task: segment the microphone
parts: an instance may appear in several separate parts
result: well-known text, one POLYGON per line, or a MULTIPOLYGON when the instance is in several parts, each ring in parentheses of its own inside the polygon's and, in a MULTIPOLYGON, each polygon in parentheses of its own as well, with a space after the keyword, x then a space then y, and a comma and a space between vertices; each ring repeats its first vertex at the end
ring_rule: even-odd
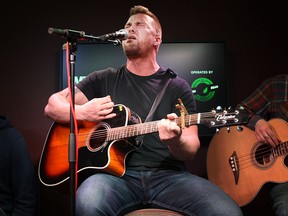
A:
POLYGON ((99 36, 100 40, 104 41, 111 40, 124 40, 128 38, 128 33, 126 29, 121 29, 115 32, 106 34, 99 36))
POLYGON ((68 29, 62 29, 52 28, 48 28, 48 33, 51 34, 59 35, 63 37, 72 38, 77 40, 78 39, 84 39, 94 41, 104 41, 113 42, 115 46, 121 44, 121 40, 124 40, 128 38, 128 33, 126 29, 122 29, 112 33, 105 34, 100 36, 86 35, 84 31, 79 31, 68 29))
POLYGON ((62 29, 52 28, 48 28, 48 33, 50 34, 54 34, 59 35, 63 37, 75 38, 76 39, 81 38, 85 38, 85 32, 83 31, 79 31, 68 29, 62 29))

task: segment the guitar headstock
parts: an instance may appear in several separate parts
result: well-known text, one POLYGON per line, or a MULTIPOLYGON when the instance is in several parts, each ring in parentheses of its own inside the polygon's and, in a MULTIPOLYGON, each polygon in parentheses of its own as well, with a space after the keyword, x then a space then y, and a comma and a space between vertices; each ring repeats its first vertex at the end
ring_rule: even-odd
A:
POLYGON ((237 125, 242 125, 248 123, 249 120, 251 116, 250 115, 247 110, 246 110, 242 107, 241 107, 237 109, 233 109, 229 107, 228 109, 223 109, 220 107, 216 108, 218 109, 213 109, 209 115, 205 114, 205 119, 202 114, 202 118, 203 117, 201 121, 202 123, 204 121, 206 125, 207 125, 211 128, 215 128, 226 127, 237 125))

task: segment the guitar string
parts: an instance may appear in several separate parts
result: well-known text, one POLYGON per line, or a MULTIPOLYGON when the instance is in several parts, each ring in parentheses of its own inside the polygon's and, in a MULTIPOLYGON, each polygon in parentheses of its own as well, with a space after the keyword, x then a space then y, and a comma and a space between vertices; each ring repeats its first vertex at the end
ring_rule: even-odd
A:
POLYGON ((265 149, 263 149, 260 151, 249 154, 243 155, 239 155, 241 156, 237 157, 239 164, 239 169, 242 170, 250 167, 254 165, 253 164, 257 163, 261 165, 261 166, 270 165, 273 160, 280 156, 283 156, 288 154, 288 141, 284 141, 284 142, 279 143, 276 147, 272 148, 268 146, 265 146, 265 149), (275 151, 279 154, 276 155, 275 153, 273 156, 273 150, 277 150, 275 151), (269 162, 268 164, 266 159, 269 157, 269 162), (272 156, 274 158, 271 158, 268 156, 272 156), (263 162, 263 164, 259 163, 262 162, 263 162), (254 156, 255 154, 255 158, 254 156), (251 162, 252 160, 252 164, 251 162), (266 161, 266 165, 265 163, 266 161))
MULTIPOLYGON (((145 122, 140 124, 136 124, 125 126, 118 127, 114 128, 102 129, 97 131, 97 126, 95 122, 95 127, 90 128, 94 131, 85 132, 81 132, 81 127, 78 132, 78 138, 79 138, 78 142, 80 145, 89 143, 86 138, 92 139, 95 146, 95 140, 97 143, 97 139, 101 139, 98 141, 104 141, 115 140, 119 139, 124 138, 128 131, 131 137, 143 134, 143 130, 144 131, 148 130, 150 125, 155 124, 153 130, 158 128, 156 126, 157 121, 152 122, 145 122)), ((206 120, 210 123, 213 121, 217 122, 221 121, 221 125, 217 125, 212 127, 221 127, 226 126, 225 120, 223 123, 221 119, 225 119, 225 115, 231 122, 231 117, 227 117, 227 115, 231 115, 233 120, 240 112, 235 112, 219 113, 215 113, 210 111, 210 112, 199 113, 195 113, 190 115, 185 116, 185 123, 192 125, 197 125, 200 118, 200 124, 206 120)), ((240 124, 240 122, 234 122, 229 124, 232 125, 240 124)), ((181 120, 181 117, 177 117, 175 120, 176 122, 181 120)), ((60 144, 62 143, 57 143, 60 144)))
MULTIPOLYGON (((102 138, 108 136, 108 137, 112 136, 112 138, 125 138, 127 134, 127 132, 132 133, 131 137, 143 134, 144 133, 148 133, 147 130, 149 130, 149 132, 153 132, 154 129, 157 129, 157 126, 155 124, 159 121, 156 121, 152 122, 147 122, 134 125, 123 126, 112 128, 99 130, 94 133, 92 133, 90 137, 91 139, 102 138), (154 127, 149 127, 149 126, 153 125, 154 123, 154 127), (130 130, 134 128, 136 130, 130 130)), ((194 124, 197 124, 198 116, 198 114, 193 114, 185 117, 185 123, 194 122, 194 124)), ((202 113, 201 116, 202 121, 206 119, 204 118, 210 117, 210 123, 211 121, 211 117, 213 117, 215 121, 217 121, 215 118, 215 114, 207 113, 202 113)), ((78 136, 85 136, 85 137, 91 133, 91 132, 87 133, 78 134, 78 136)), ((176 118, 176 122, 180 120, 180 117, 176 118)), ((234 122, 233 122, 233 124, 238 124, 234 122)), ((226 127, 225 123, 221 123, 224 124, 226 127)))

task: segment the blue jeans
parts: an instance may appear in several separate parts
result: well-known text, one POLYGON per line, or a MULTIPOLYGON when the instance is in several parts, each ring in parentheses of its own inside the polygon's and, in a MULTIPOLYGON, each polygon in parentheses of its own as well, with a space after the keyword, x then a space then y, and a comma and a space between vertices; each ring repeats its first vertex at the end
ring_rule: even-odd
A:
POLYGON ((278 184, 274 186, 270 192, 270 197, 272 204, 273 209, 276 215, 279 216, 287 216, 288 214, 288 183, 281 183, 283 184, 278 184))
POLYGON ((203 216, 241 216, 242 212, 238 205, 225 193, 221 189, 205 179, 187 172, 171 171, 166 170, 154 172, 155 171, 135 171, 127 170, 125 174, 122 178, 117 177, 107 174, 99 173, 91 176, 84 181, 78 188, 76 196, 76 216, 104 216, 123 215, 134 210, 147 207, 153 208, 161 208, 168 209, 183 213, 184 215, 203 216))

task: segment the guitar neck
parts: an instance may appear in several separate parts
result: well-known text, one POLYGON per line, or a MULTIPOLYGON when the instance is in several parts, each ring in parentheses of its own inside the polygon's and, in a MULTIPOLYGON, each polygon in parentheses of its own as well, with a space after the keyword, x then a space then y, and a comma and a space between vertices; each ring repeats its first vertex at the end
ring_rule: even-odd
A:
MULTIPOLYGON (((238 124, 240 124, 235 116, 238 115, 237 111, 235 112, 230 112, 229 114, 225 113, 206 112, 208 113, 197 113, 189 115, 185 115, 184 118, 180 116, 180 117, 175 118, 174 122, 181 127, 184 120, 186 128, 188 126, 202 124, 207 125, 210 127, 220 127, 238 124)), ((143 135, 158 132, 158 124, 159 120, 155 121, 147 122, 142 123, 119 127, 112 128, 108 130, 107 137, 107 141, 109 141, 126 138, 143 135)))
POLYGON ((272 149, 272 153, 274 156, 275 157, 283 156, 288 155, 288 141, 284 141, 286 142, 282 142, 274 148, 272 149))

